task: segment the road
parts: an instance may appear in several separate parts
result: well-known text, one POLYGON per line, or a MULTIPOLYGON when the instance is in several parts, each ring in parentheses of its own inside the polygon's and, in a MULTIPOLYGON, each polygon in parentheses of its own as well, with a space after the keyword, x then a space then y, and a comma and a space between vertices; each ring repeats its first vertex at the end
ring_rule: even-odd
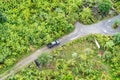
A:
MULTIPOLYGON (((108 35, 112 35, 117 32, 120 32, 120 27, 119 27, 116 29, 112 29, 111 27, 115 20, 118 19, 120 20, 120 13, 119 15, 109 19, 103 20, 97 23, 89 25, 85 25, 81 24, 78 22, 76 22, 74 26, 75 26, 75 30, 71 33, 59 39, 59 41, 62 43, 58 46, 64 45, 65 43, 80 37, 83 36, 90 34, 94 34, 96 33, 108 35)), ((55 48, 49 49, 46 47, 44 47, 39 49, 38 50, 29 56, 25 58, 20 61, 8 72, 3 73, 3 74, 4 75, 0 76, 0 80, 4 80, 5 79, 9 76, 17 72, 21 69, 26 66, 30 63, 34 61, 36 59, 38 59, 36 58, 42 54, 40 53, 48 52, 54 49, 55 48)))
POLYGON ((108 35, 112 35, 117 32, 120 32, 120 27, 119 27, 116 29, 112 29, 111 27, 116 19, 120 20, 120 13, 119 15, 109 19, 103 20, 97 23, 90 25, 85 25, 81 24, 78 22, 75 23, 75 28, 74 32, 73 32, 70 34, 64 37, 61 41, 63 44, 66 42, 70 41, 68 40, 73 40, 82 36, 84 36, 90 34, 95 34, 96 33, 108 35))

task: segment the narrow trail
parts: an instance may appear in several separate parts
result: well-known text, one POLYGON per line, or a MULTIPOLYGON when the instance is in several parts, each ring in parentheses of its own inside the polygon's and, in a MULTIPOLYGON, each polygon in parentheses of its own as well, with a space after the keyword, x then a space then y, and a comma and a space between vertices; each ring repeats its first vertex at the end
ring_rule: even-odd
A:
MULTIPOLYGON (((116 29, 112 29, 111 27, 116 19, 119 19, 120 21, 120 13, 119 15, 109 19, 103 20, 97 23, 89 25, 84 25, 78 22, 75 23, 75 30, 71 33, 70 34, 63 37, 58 40, 62 43, 59 45, 59 46, 63 45, 68 42, 77 38, 90 34, 96 34, 96 33, 108 35, 112 35, 117 32, 120 32, 120 27, 119 27, 116 29)), ((39 49, 35 52, 29 56, 23 59, 17 63, 14 67, 9 70, 11 71, 3 73, 3 75, 0 75, 0 80, 4 80, 5 79, 9 76, 17 72, 25 66, 27 65, 36 59, 38 59, 36 58, 42 54, 40 53, 47 52, 48 52, 54 49, 55 48, 49 49, 46 47, 42 47, 44 48, 39 49)))

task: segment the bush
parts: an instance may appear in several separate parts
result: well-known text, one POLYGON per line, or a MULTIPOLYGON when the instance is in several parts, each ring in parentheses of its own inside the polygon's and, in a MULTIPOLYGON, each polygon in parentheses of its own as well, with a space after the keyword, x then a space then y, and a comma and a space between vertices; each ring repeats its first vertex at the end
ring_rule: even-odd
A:
POLYGON ((42 53, 38 59, 37 60, 40 65, 45 66, 49 61, 51 57, 50 55, 46 53, 42 53))
POLYGON ((115 2, 114 5, 114 7, 117 11, 118 12, 120 13, 120 0, 119 2, 115 2))
POLYGON ((98 6, 98 8, 100 12, 102 15, 102 16, 106 15, 105 16, 109 13, 110 9, 112 6, 109 0, 104 0, 100 2, 98 6))
POLYGON ((120 21, 119 20, 115 20, 112 26, 113 29, 115 29, 120 25, 120 21))
POLYGON ((117 33, 113 35, 113 40, 116 45, 120 45, 120 33, 117 33))
POLYGON ((107 42, 106 42, 105 46, 104 46, 107 50, 112 51, 114 44, 115 43, 111 40, 107 42))
POLYGON ((0 13, 0 23, 2 23, 6 22, 7 19, 5 19, 7 18, 3 16, 1 12, 0 13))
POLYGON ((109 62, 110 62, 110 61, 112 57, 112 53, 109 51, 105 51, 102 57, 104 61, 109 62))
POLYGON ((84 8, 82 12, 80 14, 80 21, 84 24, 90 24, 94 22, 91 9, 88 7, 86 8, 84 8))

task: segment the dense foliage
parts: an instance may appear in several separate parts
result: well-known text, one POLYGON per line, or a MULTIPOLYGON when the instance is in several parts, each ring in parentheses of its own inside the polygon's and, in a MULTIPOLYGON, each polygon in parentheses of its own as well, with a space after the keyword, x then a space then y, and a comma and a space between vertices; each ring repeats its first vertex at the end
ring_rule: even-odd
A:
POLYGON ((120 58, 119 60, 120 54, 120 45, 114 43, 114 39, 113 39, 116 35, 112 36, 114 37, 99 35, 91 35, 84 37, 71 42, 54 50, 50 53, 43 53, 37 60, 40 65, 38 67, 33 63, 32 63, 27 67, 23 69, 19 72, 8 79, 7 80, 47 80, 119 80, 120 72, 120 58), (101 47, 101 50, 98 50, 94 40, 94 38, 96 38, 101 47), (44 62, 44 66, 43 64, 44 62), (102 43, 104 44, 101 44, 102 43))
POLYGON ((6 22, 6 17, 2 15, 1 11, 0 14, 0 23, 2 23, 6 22))
POLYGON ((120 45, 120 33, 116 33, 113 37, 113 40, 115 44, 120 45))
POLYGON ((98 10, 99 9, 101 14, 103 15, 107 15, 108 14, 110 9, 111 9, 112 5, 111 6, 110 0, 101 0, 101 1, 98 6, 98 10))
POLYGON ((2 73, 7 69, 10 67, 11 67, 17 62, 24 56, 28 55, 32 52, 36 50, 38 48, 48 43, 53 40, 58 38, 61 36, 70 32, 74 29, 73 25, 76 20, 78 20, 83 23, 86 24, 90 24, 95 22, 101 19, 98 9, 98 6, 99 0, 54 0, 0 0, 0 73, 2 73), (95 18, 92 16, 96 16, 95 18))
POLYGON ((116 19, 113 24, 112 27, 114 29, 118 28, 120 24, 120 20, 116 19))
MULTIPOLYGON (((5 15, 7 18, 7 22, 3 24, 0 24, 0 73, 2 73, 2 70, 6 69, 6 68, 11 66, 20 59, 23 55, 27 55, 32 51, 33 51, 37 48, 45 44, 46 44, 54 39, 56 39, 63 35, 64 34, 71 32, 73 29, 73 27, 72 22, 70 22, 67 20, 69 16, 68 17, 64 17, 66 16, 72 13, 73 12, 67 12, 71 10, 71 11, 75 9, 74 8, 70 8, 68 11, 66 5, 71 6, 73 5, 68 5, 72 2, 68 3, 67 1, 65 5, 62 1, 60 4, 56 2, 43 1, 37 0, 32 1, 30 0, 1 0, 0 3, 0 11, 5 14, 0 14, 0 23, 3 23, 5 15)), ((75 17, 71 17, 72 19, 75 17)))
POLYGON ((113 0, 114 3, 113 7, 114 5, 114 7, 117 11, 118 12, 120 13, 120 0, 113 0))

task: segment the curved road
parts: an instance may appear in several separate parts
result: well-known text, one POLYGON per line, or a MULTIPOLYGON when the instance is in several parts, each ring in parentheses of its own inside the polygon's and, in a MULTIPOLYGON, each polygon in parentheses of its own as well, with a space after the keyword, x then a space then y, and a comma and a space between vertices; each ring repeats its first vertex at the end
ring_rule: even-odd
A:
MULTIPOLYGON (((120 13, 119 15, 109 19, 100 21, 100 22, 90 25, 85 25, 81 24, 78 22, 75 23, 75 30, 71 33, 70 34, 63 37, 58 40, 62 43, 59 45, 63 45, 67 42, 73 40, 82 36, 84 36, 90 34, 94 34, 96 33, 108 35, 112 35, 117 32, 120 32, 120 27, 119 27, 116 29, 112 29, 111 27, 115 20, 118 19, 120 20, 120 13)), ((54 49, 55 48, 49 49, 46 47, 42 47, 44 48, 39 49, 35 52, 29 56, 18 62, 10 71, 6 72, 2 75, 0 75, 0 80, 4 80, 5 79, 9 76, 17 72, 25 66, 26 66, 30 63, 36 59, 37 59, 38 56, 42 54, 41 53, 50 51, 54 49)))

